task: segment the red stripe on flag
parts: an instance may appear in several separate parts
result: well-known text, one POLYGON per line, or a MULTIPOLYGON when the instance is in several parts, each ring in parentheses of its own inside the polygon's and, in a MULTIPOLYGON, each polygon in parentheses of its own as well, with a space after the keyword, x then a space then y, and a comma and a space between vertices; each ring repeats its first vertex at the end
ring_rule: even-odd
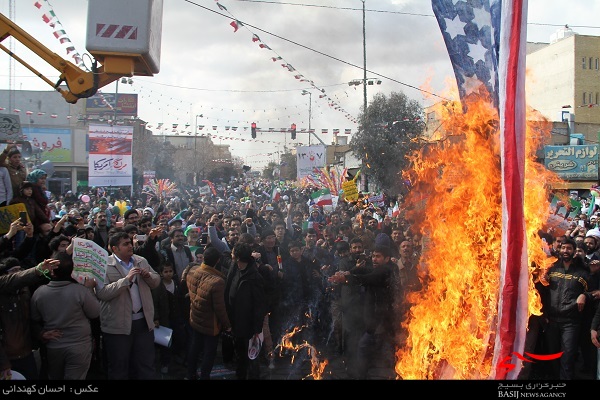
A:
POLYGON ((502 3, 502 21, 499 68, 500 80, 500 112, 502 171, 502 188, 503 198, 501 280, 496 343, 494 352, 495 370, 495 379, 516 379, 521 369, 521 362, 517 362, 514 368, 509 368, 497 362, 510 357, 513 352, 523 352, 527 321, 528 272, 524 207, 525 131, 525 54, 523 46, 525 46, 527 0, 514 0, 502 3))

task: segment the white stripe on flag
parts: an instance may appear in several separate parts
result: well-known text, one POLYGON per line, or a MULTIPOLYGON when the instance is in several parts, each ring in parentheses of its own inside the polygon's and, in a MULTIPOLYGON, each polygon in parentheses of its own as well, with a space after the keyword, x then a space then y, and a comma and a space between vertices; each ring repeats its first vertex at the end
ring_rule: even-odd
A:
POLYGON ((502 245, 498 313, 498 321, 493 361, 495 379, 516 379, 521 369, 522 362, 513 356, 513 352, 523 353, 528 319, 528 278, 527 247, 524 208, 525 142, 526 118, 525 83, 527 0, 502 1, 499 55, 499 99, 502 176, 502 245), (506 364, 514 364, 515 368, 505 368, 506 364))

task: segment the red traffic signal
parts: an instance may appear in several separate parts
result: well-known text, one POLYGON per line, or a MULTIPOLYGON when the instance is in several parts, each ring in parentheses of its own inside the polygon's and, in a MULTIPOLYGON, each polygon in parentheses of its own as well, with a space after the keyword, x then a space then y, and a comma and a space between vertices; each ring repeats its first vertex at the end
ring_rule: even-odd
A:
POLYGON ((291 139, 294 140, 296 139, 296 125, 297 124, 293 123, 291 125, 291 139))
POLYGON ((256 123, 252 122, 254 123, 251 123, 251 135, 253 139, 256 138, 256 123))

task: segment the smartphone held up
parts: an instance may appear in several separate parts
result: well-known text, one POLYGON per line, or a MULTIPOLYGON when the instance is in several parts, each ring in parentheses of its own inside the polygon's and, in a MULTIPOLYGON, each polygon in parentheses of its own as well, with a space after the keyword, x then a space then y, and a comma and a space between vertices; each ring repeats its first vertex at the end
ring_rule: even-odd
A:
POLYGON ((21 211, 19 214, 20 224, 23 226, 27 225, 28 221, 28 215, 26 211, 21 211))

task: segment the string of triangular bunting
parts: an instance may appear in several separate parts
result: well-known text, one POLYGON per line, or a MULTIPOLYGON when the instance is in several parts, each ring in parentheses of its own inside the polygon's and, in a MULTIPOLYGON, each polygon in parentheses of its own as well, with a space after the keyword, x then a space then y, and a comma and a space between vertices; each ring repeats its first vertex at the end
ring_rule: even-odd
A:
POLYGON ((254 43, 258 42, 259 48, 269 50, 276 55, 270 58, 274 62, 282 61, 281 66, 294 74, 293 77, 301 82, 306 82, 313 88, 320 92, 318 98, 321 99, 325 98, 328 102, 329 107, 334 109, 343 113, 346 118, 355 123, 358 123, 357 119, 350 114, 338 103, 327 94, 324 88, 321 88, 316 85, 313 80, 306 78, 303 74, 299 72, 279 54, 269 46, 263 42, 257 34, 253 32, 247 27, 230 11, 218 0, 215 0, 217 6, 220 10, 228 13, 234 20, 229 24, 234 28, 234 33, 238 31, 240 27, 245 27, 252 35, 251 39, 254 43))
MULTIPOLYGON (((85 64, 82 57, 75 47, 64 27, 58 18, 54 9, 48 0, 36 0, 33 5, 43 13, 42 16, 42 20, 52 29, 54 37, 62 44, 67 55, 72 57, 78 67, 84 69, 86 68, 85 64)), ((113 106, 105 98, 101 90, 97 90, 97 94, 101 97, 103 102, 112 110, 114 110, 113 106)))

